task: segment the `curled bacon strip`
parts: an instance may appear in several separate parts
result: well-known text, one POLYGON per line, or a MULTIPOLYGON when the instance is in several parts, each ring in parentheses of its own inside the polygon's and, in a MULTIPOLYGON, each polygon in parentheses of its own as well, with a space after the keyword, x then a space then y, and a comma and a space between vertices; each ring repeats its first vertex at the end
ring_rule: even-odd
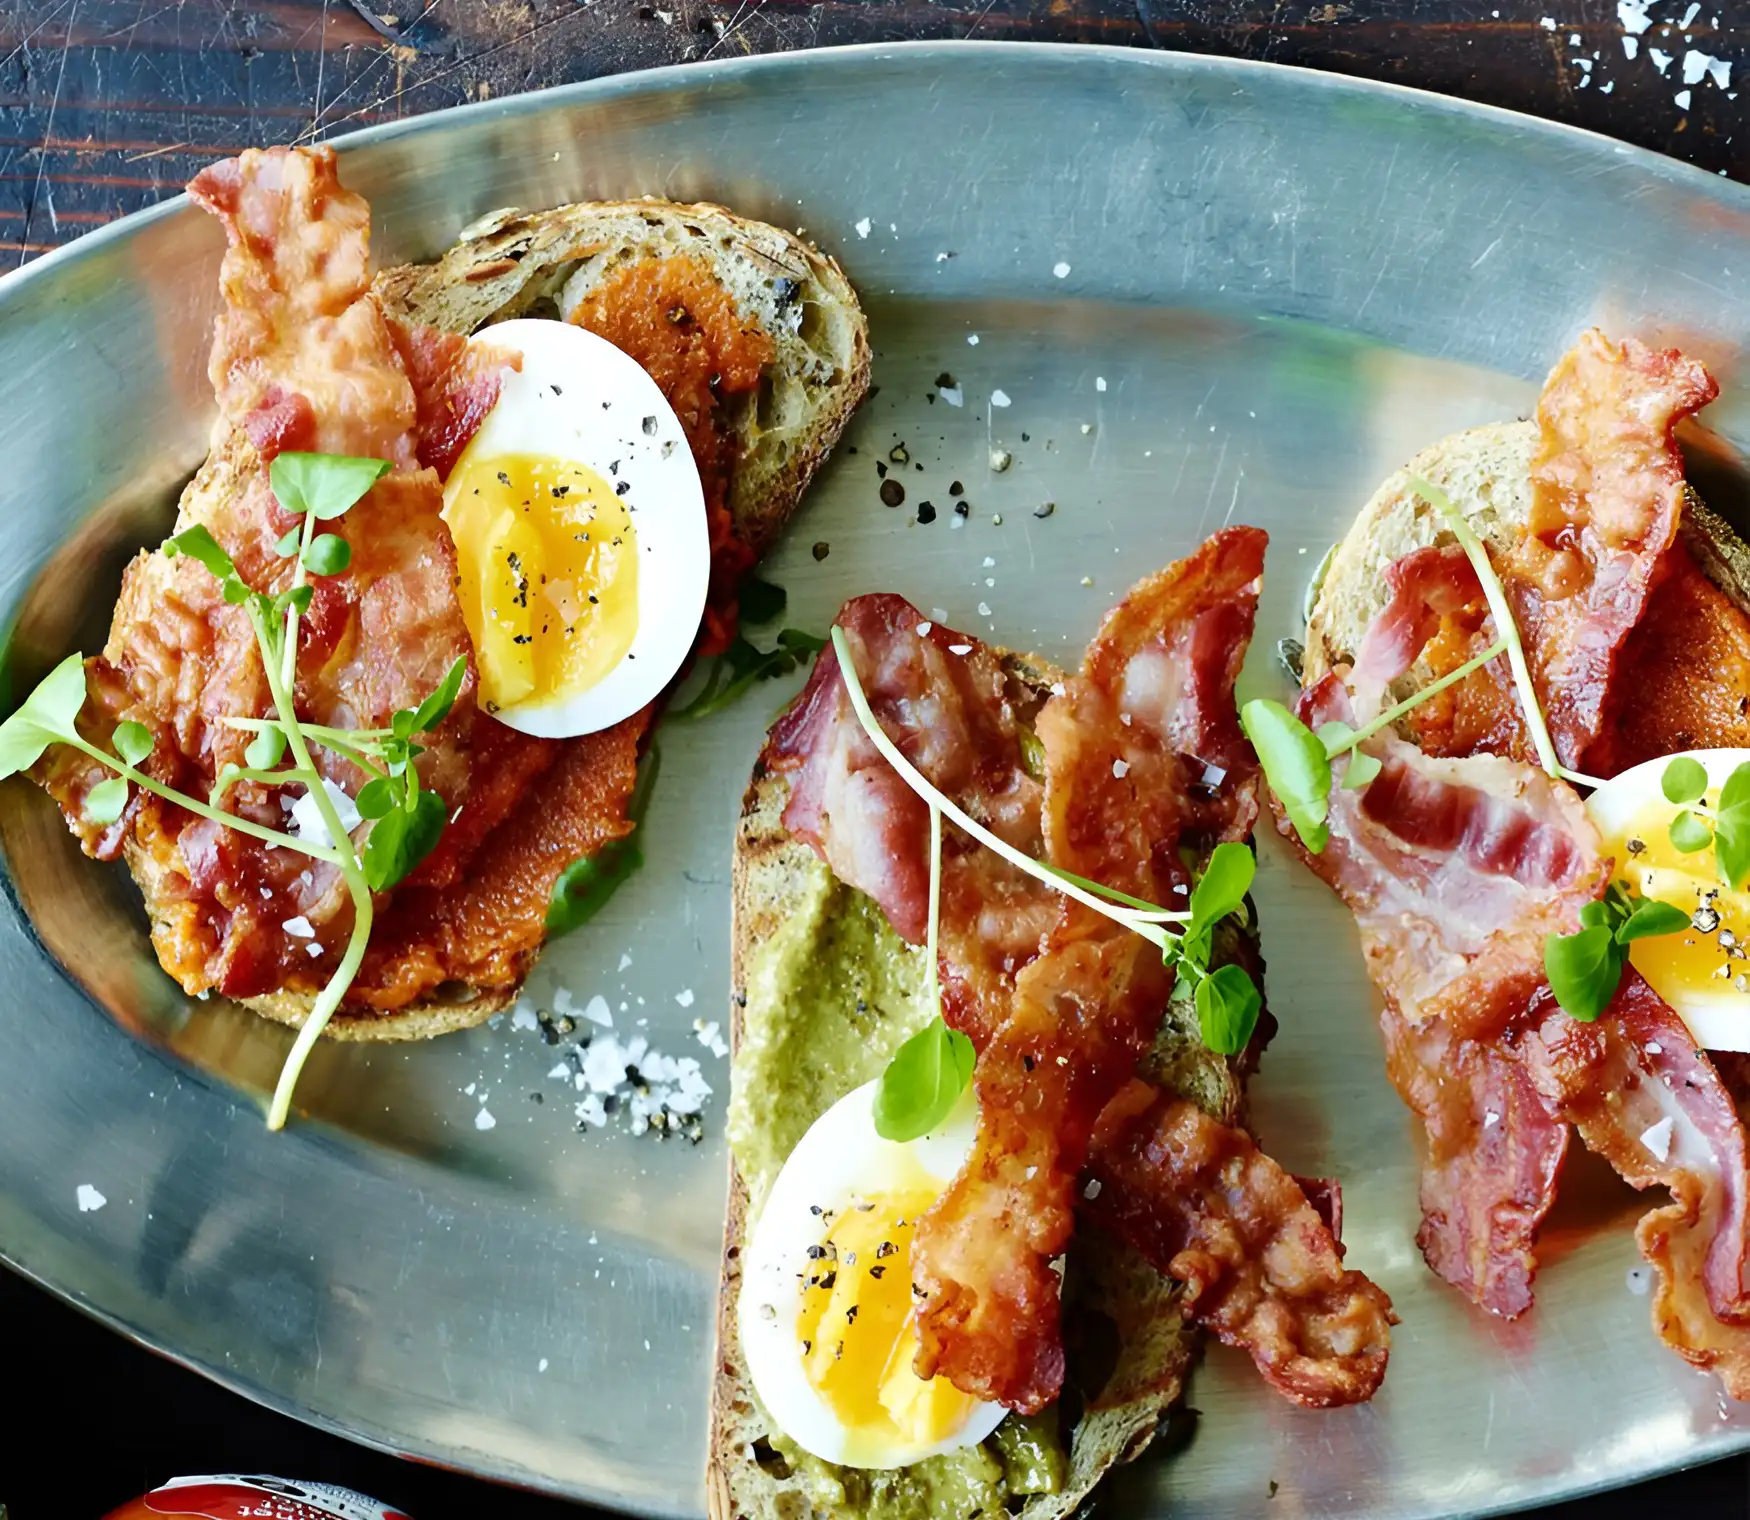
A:
MULTIPOLYGON (((1056 1398, 1064 1371, 1058 1312, 1059 1280, 1052 1264, 1073 1233, 1075 1191, 1096 1120, 1151 1043, 1172 982, 1156 948, 1093 911, 1068 902, 1041 955, 1018 975, 1009 1016, 980 1053, 974 1079, 980 1110, 979 1136, 960 1176, 917 1223, 913 1274, 924 1295, 918 1314, 920 1375, 945 1374, 962 1390, 1033 1412, 1056 1398)), ((1258 530, 1232 529, 1215 536, 1187 559, 1138 586, 1108 617, 1077 675, 1042 710, 1036 728, 1045 753, 1044 838, 1049 862, 1152 901, 1171 901, 1189 885, 1178 847, 1211 827, 1247 833, 1255 806, 1254 766, 1243 766, 1230 688, 1252 627, 1266 539, 1258 530), (1224 761, 1219 785, 1200 801, 1192 788, 1224 761), (1179 746, 1207 743, 1217 752, 1208 760, 1179 746), (1191 675, 1184 664, 1192 654, 1214 668, 1191 675)))
POLYGON ((1750 1398, 1750 1169, 1745 1133, 1728 1090, 1681 1020, 1631 968, 1609 1010, 1594 1024, 1578 1023, 1545 1004, 1546 1017, 1522 1042, 1525 1067, 1551 1109, 1578 1129, 1584 1141, 1637 1190, 1660 1185, 1670 1190, 1672 1202, 1643 1216, 1636 1232, 1641 1251, 1660 1273, 1651 1314, 1661 1338, 1694 1364, 1716 1370, 1733 1398, 1750 1398))
MULTIPOLYGON (((1355 913, 1371 975, 1385 997, 1382 1021, 1389 1073, 1403 1100, 1424 1121, 1429 1147, 1422 1175, 1419 1244, 1431 1268, 1490 1312, 1514 1317, 1530 1306, 1536 1232, 1553 1201, 1568 1142, 1568 1125, 1551 1116, 1499 1036, 1511 1028, 1544 990, 1543 947, 1546 934, 1573 932, 1581 906, 1600 895, 1609 877, 1597 835, 1571 788, 1518 761, 1490 755, 1440 760, 1388 734, 1367 743, 1383 768, 1365 788, 1332 791, 1326 849, 1303 857, 1355 913)), ((1477 591, 1475 574, 1459 549, 1423 549, 1406 556, 1386 571, 1392 595, 1363 638, 1352 670, 1334 669, 1301 696, 1299 714, 1310 724, 1363 721, 1377 712, 1392 682, 1411 666, 1453 608, 1467 605, 1477 591)), ((1279 810, 1278 826, 1299 850, 1298 837, 1279 810)))
POLYGON ((1569 1126, 1551 1115, 1514 1056, 1493 1040, 1461 1038, 1440 1018, 1413 1023, 1388 1001, 1381 1014, 1388 1072, 1402 1099, 1424 1123, 1428 1146, 1420 1183, 1421 1224, 1416 1240, 1430 1268, 1484 1309, 1509 1319, 1531 1307, 1537 1231, 1555 1201, 1557 1182, 1567 1153, 1569 1126))
POLYGON ((1227 1343, 1247 1351, 1270 1384, 1305 1407, 1324 1408, 1364 1401, 1376 1391, 1386 1371, 1393 1314, 1388 1296, 1361 1273, 1342 1268, 1342 1248, 1301 1184, 1261 1152, 1247 1133, 1219 1123, 1196 1106, 1136 1083, 1137 1092, 1117 1098, 1100 1121, 1084 1207, 1094 1219, 1138 1249, 1159 1270, 1187 1284, 1183 1312, 1227 1343))
MULTIPOLYGON (((1243 837, 1255 813, 1255 764, 1236 727, 1230 684, 1243 655, 1264 537, 1249 530, 1222 536, 1192 560, 1144 583, 1113 612, 1088 658, 1087 674, 1067 682, 1048 708, 976 640, 935 626, 898 597, 858 597, 839 614, 876 714, 915 764, 961 806, 1031 855, 1045 854, 1048 830, 1056 863, 1144 893, 1186 881, 1172 839, 1243 837), (1021 736, 1036 723, 1046 752, 1046 789, 1030 774, 1021 736)), ((1078 1167, 1105 1094, 1128 1081, 1171 987, 1155 950, 1092 914, 1066 910, 1062 896, 950 829, 945 842, 940 929, 945 1018, 981 1050, 980 1094, 992 1131, 967 1171, 963 1214, 935 1243, 944 1342, 954 1346, 959 1379, 1047 1399, 1062 1378, 1056 1276, 1048 1264, 1073 1229, 1078 1167)), ((921 940, 927 903, 927 812, 882 763, 851 714, 835 660, 823 654, 801 699, 773 730, 764 761, 792 778, 786 825, 846 879, 872 893, 899 931, 921 940)), ((1222 1333, 1236 1339, 1287 1332, 1319 1272, 1340 1258, 1333 1233, 1294 1184, 1263 1162, 1228 1180, 1259 1195, 1235 1207, 1258 1221, 1291 1208, 1325 1233, 1276 1280, 1275 1258, 1248 1270, 1259 1309, 1243 1320, 1227 1312, 1222 1333)), ((1194 1222, 1213 1201, 1201 1195, 1171 1203, 1178 1173, 1138 1171, 1139 1217, 1162 1207, 1194 1222)), ((1319 1385, 1363 1399, 1378 1385, 1372 1341, 1356 1359, 1339 1359, 1319 1385)), ((1215 1314, 1231 1298, 1205 1291, 1186 1312, 1215 1314)), ((1244 1155, 1252 1143, 1236 1130, 1225 1146, 1244 1155)), ((1259 1362, 1270 1377, 1277 1353, 1260 1349, 1259 1362)), ((1277 1385, 1299 1398, 1294 1379, 1277 1385)))
POLYGON ((1542 445, 1532 465, 1533 503, 1527 529, 1505 560, 1503 577, 1558 755, 1566 765, 1581 767, 1606 720, 1611 678, 1622 643, 1640 619, 1677 531, 1685 487, 1684 468, 1673 434, 1678 423, 1715 399, 1719 386, 1700 363, 1674 350, 1656 351, 1631 338, 1619 347, 1592 328, 1558 363, 1546 382, 1537 411, 1542 445))
MULTIPOLYGON (((1372 977, 1390 999, 1416 1022, 1440 1016, 1463 1034, 1495 1033, 1522 1011, 1543 982, 1542 949, 1547 933, 1574 931, 1581 906, 1602 894, 1609 866, 1578 796, 1566 785, 1519 761, 1488 755, 1440 760, 1386 733, 1367 742, 1383 769, 1368 786, 1332 790, 1328 844, 1322 853, 1301 855, 1355 913, 1372 977)), ((1448 601, 1468 598, 1476 579, 1461 551, 1420 550, 1387 570, 1393 595, 1365 634, 1352 671, 1333 670, 1300 695, 1298 715, 1313 728, 1334 719, 1359 724, 1375 715, 1391 682, 1412 665, 1448 601)), ((1298 837, 1279 810, 1278 827, 1298 847, 1298 837)))

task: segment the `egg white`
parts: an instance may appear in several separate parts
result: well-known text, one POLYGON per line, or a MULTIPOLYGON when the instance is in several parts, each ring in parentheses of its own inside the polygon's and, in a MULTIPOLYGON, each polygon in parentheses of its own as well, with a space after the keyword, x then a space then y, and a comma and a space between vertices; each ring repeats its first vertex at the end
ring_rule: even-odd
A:
POLYGON ((695 642, 705 605, 710 571, 709 534, 700 474, 678 419, 649 373, 613 344, 581 327, 553 320, 527 319, 494 324, 472 340, 494 350, 520 353, 521 368, 503 370, 500 393, 463 456, 540 455, 581 464, 613 483, 624 481, 637 544, 637 629, 627 655, 594 685, 567 697, 537 692, 493 714, 512 728, 541 737, 571 737, 608 728, 643 708, 665 688, 682 666, 695 642))
MULTIPOLYGON (((1638 891, 1644 890, 1641 875, 1622 851, 1622 842, 1651 812, 1665 828, 1679 810, 1664 798, 1660 780, 1676 754, 1646 761, 1610 779, 1586 799, 1587 813, 1607 844, 1617 855, 1616 875, 1629 877, 1638 891)), ((1750 993, 1739 992, 1728 979, 1705 988, 1654 986, 1685 1022, 1701 1047, 1723 1051, 1750 1051, 1750 993)), ((1729 894, 1717 876, 1712 848, 1687 856, 1690 868, 1679 881, 1673 872, 1659 871, 1652 894, 1690 913, 1695 908, 1695 887, 1718 888, 1722 913, 1729 894)), ((1682 752, 1701 763, 1708 775, 1710 792, 1721 786, 1736 767, 1750 760, 1750 749, 1727 748, 1682 752)), ((1636 946, 1630 945, 1630 962, 1635 960, 1636 946)))
POLYGON ((746 1366, 762 1404, 781 1430, 811 1455, 836 1463, 884 1468, 901 1466, 982 1441, 998 1426, 1008 1411, 994 1402, 976 1404, 959 1430, 934 1444, 891 1448, 874 1458, 847 1453, 847 1433, 806 1376, 796 1326, 803 1307, 800 1275, 810 1246, 821 1241, 824 1226, 810 1206, 840 1210, 859 1197, 871 1197, 916 1184, 920 1170, 945 1191, 973 1149, 978 1110, 970 1092, 939 1129, 911 1143, 884 1140, 874 1129, 873 1106, 878 1081, 852 1091, 818 1119, 794 1149, 769 1194, 743 1254, 743 1284, 738 1305, 738 1329, 746 1366))

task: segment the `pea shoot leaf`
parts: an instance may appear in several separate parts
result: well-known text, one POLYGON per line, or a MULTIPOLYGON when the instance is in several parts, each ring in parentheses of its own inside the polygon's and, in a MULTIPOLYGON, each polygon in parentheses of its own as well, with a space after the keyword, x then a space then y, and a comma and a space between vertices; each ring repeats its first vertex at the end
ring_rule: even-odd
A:
POLYGON ((197 524, 167 540, 162 547, 171 558, 183 553, 194 559, 222 582, 235 577, 236 572, 233 560, 204 525, 197 524))
POLYGON ((879 1136, 898 1143, 918 1139, 934 1130, 948 1117, 971 1079, 976 1061, 972 1041, 964 1034, 951 1030, 938 1017, 901 1045, 883 1073, 873 1103, 873 1123, 879 1136))
POLYGON ((278 728, 268 728, 259 732, 244 752, 250 768, 261 770, 269 770, 279 764, 285 753, 287 745, 286 737, 278 728))
POLYGON ((1332 777, 1324 743, 1281 703, 1266 699, 1254 699, 1241 708, 1241 725, 1257 753, 1267 779, 1309 852, 1321 853, 1328 839, 1327 817, 1332 777))
POLYGON ((75 732, 75 722, 86 697, 85 670, 82 656, 76 653, 68 656, 39 684, 12 715, 0 727, 0 777, 10 776, 33 765, 50 743, 75 732))
POLYGON ((126 764, 136 767, 152 753, 154 746, 153 734, 144 725, 133 721, 126 721, 117 725, 112 736, 112 744, 117 754, 126 764))
POLYGON ((643 862, 641 833, 660 765, 660 752, 653 746, 647 753, 628 804, 627 816, 634 826, 632 832, 568 866, 555 883, 548 906, 545 924, 550 938, 565 934, 591 919, 643 862))
POLYGON ((368 782, 360 790, 355 800, 355 805, 362 818, 373 820, 382 818, 402 801, 393 778, 377 777, 368 782))
POLYGON ((1608 925, 1600 922, 1571 935, 1547 935, 1544 953, 1545 972, 1558 1004, 1572 1017, 1583 1022, 1595 1021, 1609 1005, 1621 979, 1625 954, 1608 925))
POLYGON ((1242 906, 1256 873, 1256 861, 1251 849, 1243 843, 1226 841, 1216 845, 1202 874, 1194 885, 1190 899, 1193 926, 1210 926, 1242 906))
POLYGON ((1734 768, 1721 789, 1717 807, 1723 812, 1750 801, 1750 762, 1745 762, 1734 768))
POLYGON ((87 820, 104 825, 113 824, 121 817, 129 798, 129 782, 123 777, 115 776, 94 785, 85 795, 82 810, 87 820))
POLYGON ((1669 838, 1673 846, 1682 853, 1694 853, 1707 847, 1712 840, 1712 832, 1706 822, 1692 812, 1685 811, 1678 814, 1669 827, 1669 838))
POLYGON ((1667 801, 1680 806, 1702 800, 1708 788, 1708 775, 1701 763, 1689 756, 1679 756, 1672 759, 1661 774, 1661 789, 1667 801))
POLYGON ((1684 931, 1691 927, 1691 917, 1672 904, 1654 899, 1644 899, 1637 902, 1629 916, 1615 928, 1615 939, 1619 945, 1626 945, 1638 939, 1684 931))
POLYGON ((695 719, 709 716, 730 705, 758 681, 786 675, 824 647, 826 641, 794 628, 782 629, 773 650, 762 650, 739 635, 726 652, 713 661, 703 687, 683 706, 671 709, 669 716, 695 719))
POLYGON ((1729 886, 1735 889, 1741 886, 1750 874, 1750 802, 1741 802, 1720 811, 1716 816, 1714 835, 1715 854, 1721 878, 1729 886))
POLYGON ((315 575, 330 576, 342 573, 350 565, 351 549, 347 540, 337 535, 325 533, 316 536, 303 553, 302 560, 306 569, 315 575))
POLYGON ((1382 765, 1377 757, 1365 751, 1357 749, 1350 752, 1341 783, 1344 790, 1357 790, 1369 784, 1381 771, 1382 765))
POLYGON ((1198 983, 1194 998, 1202 1043, 1213 1052, 1224 1055, 1236 1055, 1245 1049, 1255 1028, 1261 1006, 1261 995, 1247 972, 1235 963, 1217 967, 1198 983))
POLYGON ((465 654, 454 662, 439 685, 420 705, 413 713, 408 734, 402 736, 396 728, 399 737, 408 737, 413 733, 430 732, 440 725, 450 712, 459 693, 467 671, 467 659, 465 654))
POLYGON ((301 527, 293 527, 275 543, 275 554, 282 558, 289 558, 297 554, 302 531, 301 527))
POLYGON ((294 515, 309 513, 320 521, 339 517, 356 504, 391 467, 388 460, 293 451, 277 454, 270 468, 270 486, 282 509, 294 515))
POLYGON ((410 798, 410 805, 394 807, 374 822, 365 844, 361 863, 368 883, 373 890, 385 890, 402 882, 435 848, 447 820, 447 808, 441 796, 431 791, 422 791, 410 798))

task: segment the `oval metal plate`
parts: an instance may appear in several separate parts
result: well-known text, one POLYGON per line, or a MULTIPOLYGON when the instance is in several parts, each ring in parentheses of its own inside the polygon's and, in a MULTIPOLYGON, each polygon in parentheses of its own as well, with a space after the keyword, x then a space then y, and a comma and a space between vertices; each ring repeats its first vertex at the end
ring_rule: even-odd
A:
MULTIPOLYGON (((346 141, 345 177, 372 201, 382 262, 432 254, 488 209, 643 193, 716 200, 807 232, 840 256, 869 303, 879 388, 770 565, 800 626, 819 629, 846 594, 889 588, 999 641, 1071 658, 1121 589, 1228 520, 1271 530, 1268 586, 1245 689, 1279 690, 1273 645, 1294 630, 1309 571, 1385 472, 1447 430, 1525 412, 1544 369, 1588 321, 1682 343, 1716 362, 1728 391, 1709 416, 1726 459, 1750 434, 1736 358, 1750 332, 1750 195, 1733 185, 1597 137, 1435 97, 1269 66, 1160 54, 1012 45, 919 46, 768 57, 619 78, 400 123, 346 141), (875 464, 905 445, 905 508, 881 505, 875 464)), ((222 1004, 186 1002, 153 965, 130 884, 78 857, 43 797, 19 781, 0 789, 11 892, 0 907, 0 1242, 9 1261, 119 1328, 263 1401, 398 1451, 655 1515, 699 1512, 723 1168, 726 1066, 694 1042, 694 1019, 724 1016, 730 829, 760 733, 783 691, 767 686, 713 721, 670 728, 645 869, 595 924, 550 951, 531 989, 606 996, 622 1030, 704 1058, 713 1098, 704 1144, 577 1130, 541 1035, 509 1021, 419 1048, 326 1048, 304 1081, 318 1120, 269 1137, 257 1103, 284 1050, 283 1033, 222 1004)), ((1516 1326, 1482 1319, 1433 1282, 1416 1255, 1414 1139, 1381 1068, 1369 989, 1347 915, 1268 840, 1258 889, 1280 1036, 1255 1087, 1258 1128, 1294 1171, 1343 1178, 1350 1257, 1389 1288, 1403 1317, 1385 1390, 1369 1407, 1321 1415, 1293 1410, 1218 1347, 1193 1383, 1199 1430, 1187 1450, 1122 1475, 1114 1502, 1128 1512, 1215 1517, 1263 1509, 1310 1516, 1433 1516, 1511 1507, 1627 1480, 1750 1445, 1750 1417, 1658 1345, 1629 1283, 1637 1202, 1582 1161, 1547 1232, 1537 1311, 1516 1326)), ((204 369, 220 234, 180 201, 96 233, 0 285, 0 510, 8 529, 0 592, 15 680, 73 647, 97 648, 124 557, 162 532, 174 491, 200 456, 211 407, 204 369)), ((1730 509, 1730 467, 1709 488, 1730 509)))

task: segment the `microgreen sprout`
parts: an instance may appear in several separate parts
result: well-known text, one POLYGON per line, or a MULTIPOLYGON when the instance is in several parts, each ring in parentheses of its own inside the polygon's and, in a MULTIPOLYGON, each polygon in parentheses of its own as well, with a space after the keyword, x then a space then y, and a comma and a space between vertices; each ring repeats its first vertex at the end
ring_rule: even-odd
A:
POLYGON ((83 660, 75 653, 58 665, 0 728, 0 777, 32 767, 51 744, 67 744, 115 773, 86 790, 82 815, 93 824, 109 826, 123 818, 134 786, 227 828, 338 868, 353 902, 353 926, 341 960, 310 1006, 280 1074, 267 1116, 270 1129, 284 1127, 300 1070, 361 966, 374 917, 372 894, 400 883, 432 851, 447 819, 442 798, 421 789, 414 761, 423 750, 414 740, 442 724, 459 694, 468 664, 462 656, 418 707, 395 712, 389 728, 344 731, 301 722, 294 705, 298 620, 315 595, 304 575, 338 573, 350 561, 350 547, 336 534, 315 535, 314 523, 341 517, 391 468, 386 460, 282 452, 270 468, 270 483, 283 510, 303 518, 295 546, 281 542, 281 558, 298 555, 290 585, 274 595, 254 590, 240 575, 230 555, 202 524, 185 529, 161 546, 168 558, 186 554, 216 578, 225 602, 244 609, 257 640, 273 716, 224 718, 227 727, 255 733, 245 751, 246 767, 223 767, 206 801, 171 788, 145 769, 156 747, 153 732, 140 721, 126 720, 113 729, 108 750, 90 741, 76 727, 88 693, 83 660), (303 786, 323 824, 324 840, 270 829, 222 806, 230 790, 240 782, 303 786), (370 778, 356 799, 359 813, 372 824, 361 850, 356 848, 311 752, 314 745, 362 768, 370 778))
POLYGON ((1585 904, 1580 913, 1581 928, 1573 934, 1546 936, 1544 959, 1546 975, 1559 1006, 1572 1017, 1583 1022, 1595 1021, 1610 1004, 1618 988, 1629 955, 1628 946, 1636 939, 1680 932, 1692 926, 1690 916, 1671 904, 1632 895, 1619 883, 1612 883, 1601 900, 1585 904))
POLYGON ((932 896, 929 951, 931 995, 935 993, 934 946, 939 864, 939 829, 944 818, 1025 873, 1156 945, 1165 959, 1194 988, 1201 1035, 1208 1048, 1220 1054, 1238 1054, 1250 1040, 1262 1003, 1261 994, 1244 969, 1235 965, 1208 966, 1214 928, 1220 920, 1240 909, 1255 873, 1255 858, 1248 846, 1230 841, 1216 846, 1193 888, 1189 910, 1175 911, 1114 890, 1032 858, 980 825, 923 776, 887 735, 869 705, 843 631, 835 625, 830 637, 855 715, 870 740, 907 785, 929 805, 932 821, 932 896), (1177 933, 1167 925, 1183 926, 1177 933))

